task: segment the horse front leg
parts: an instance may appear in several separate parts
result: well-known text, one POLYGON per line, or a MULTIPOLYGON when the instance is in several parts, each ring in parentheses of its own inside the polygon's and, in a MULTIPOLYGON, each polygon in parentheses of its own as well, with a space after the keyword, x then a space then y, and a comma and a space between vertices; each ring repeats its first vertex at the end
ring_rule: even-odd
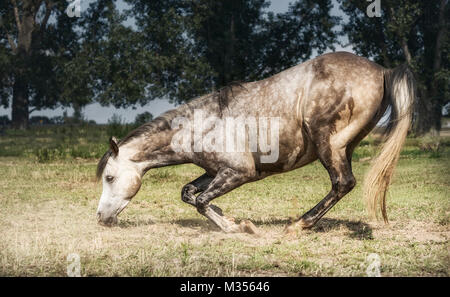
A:
MULTIPOLYGON (((203 174, 203 175, 199 177, 193 181, 185 185, 182 189, 181 193, 181 197, 182 201, 195 207, 196 207, 196 198, 195 194, 197 194, 206 190, 209 184, 213 181, 214 177, 212 177, 206 174, 203 174)), ((214 209, 218 214, 222 215, 222 210, 218 207, 214 205, 210 205, 210 207, 214 209)))
POLYGON ((222 212, 218 212, 215 207, 209 204, 213 199, 221 196, 247 182, 248 178, 244 175, 230 168, 220 169, 215 177, 209 184, 202 194, 196 197, 196 205, 198 212, 209 219, 223 231, 227 233, 245 232, 252 234, 257 234, 257 229, 249 220, 242 221, 239 225, 235 223, 233 219, 230 219, 224 216, 222 212))

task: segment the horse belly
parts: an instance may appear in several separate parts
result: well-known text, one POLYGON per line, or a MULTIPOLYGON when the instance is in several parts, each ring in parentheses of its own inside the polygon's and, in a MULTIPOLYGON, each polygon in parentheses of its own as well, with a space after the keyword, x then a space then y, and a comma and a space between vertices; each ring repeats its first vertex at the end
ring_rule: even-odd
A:
POLYGON ((257 167, 261 173, 267 176, 268 175, 285 172, 301 167, 317 159, 317 157, 304 132, 301 125, 296 121, 288 122, 280 128, 279 139, 279 147, 278 145, 279 152, 277 162, 269 163, 261 163, 257 164, 257 167))

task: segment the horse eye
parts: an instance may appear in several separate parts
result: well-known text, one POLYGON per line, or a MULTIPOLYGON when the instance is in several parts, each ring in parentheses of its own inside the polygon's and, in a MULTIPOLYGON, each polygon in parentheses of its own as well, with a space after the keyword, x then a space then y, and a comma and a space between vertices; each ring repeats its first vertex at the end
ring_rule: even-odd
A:
POLYGON ((114 179, 114 177, 109 175, 107 176, 105 177, 107 178, 105 178, 108 183, 111 183, 114 179))

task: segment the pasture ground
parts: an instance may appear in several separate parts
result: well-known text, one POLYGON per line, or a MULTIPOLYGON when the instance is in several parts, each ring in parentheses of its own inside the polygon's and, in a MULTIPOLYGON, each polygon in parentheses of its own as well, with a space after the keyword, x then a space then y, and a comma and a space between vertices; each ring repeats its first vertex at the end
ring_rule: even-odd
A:
POLYGON ((92 127, 81 133, 78 128, 67 128, 63 132, 53 129, 25 132, 6 131, 0 138, 0 276, 66 276, 69 254, 76 253, 81 257, 81 276, 365 276, 369 266, 373 265, 367 257, 374 252, 379 255, 381 276, 450 276, 449 240, 450 236, 450 139, 446 137, 437 140, 408 139, 397 168, 388 198, 389 225, 370 220, 366 213, 361 188, 363 177, 377 148, 375 139, 365 140, 354 154, 353 170, 358 182, 357 187, 334 207, 312 230, 299 232, 295 235, 284 235, 283 230, 290 220, 306 212, 329 192, 330 182, 325 170, 318 161, 300 169, 243 186, 212 202, 238 221, 249 218, 260 230, 259 236, 244 234, 224 234, 179 198, 182 186, 202 174, 203 170, 191 164, 151 170, 145 176, 141 190, 119 217, 119 224, 111 229, 96 224, 95 212, 101 192, 101 184, 95 181, 96 160, 106 147, 106 131, 94 132, 92 127))

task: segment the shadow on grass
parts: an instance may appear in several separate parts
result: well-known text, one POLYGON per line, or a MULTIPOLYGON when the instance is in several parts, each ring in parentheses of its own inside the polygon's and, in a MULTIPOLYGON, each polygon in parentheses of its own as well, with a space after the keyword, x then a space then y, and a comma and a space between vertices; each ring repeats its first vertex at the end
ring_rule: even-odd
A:
POLYGON ((250 219, 253 224, 258 227, 259 226, 281 225, 287 225, 293 222, 293 220, 292 218, 288 218, 284 219, 274 218, 275 219, 261 220, 252 220, 250 219))
MULTIPOLYGON (((366 223, 359 221, 354 221, 329 218, 323 218, 308 232, 324 233, 344 227, 348 230, 347 235, 351 238, 362 240, 373 240, 372 228, 366 223)), ((205 219, 179 219, 174 221, 171 223, 177 224, 183 227, 194 228, 200 228, 203 232, 212 231, 220 231, 220 229, 211 222, 205 219)), ((276 219, 260 221, 262 220, 251 220, 256 227, 276 225, 281 225, 285 226, 291 223, 292 219, 276 219)), ((237 224, 242 220, 236 219, 237 224)))
POLYGON ((178 225, 179 225, 183 227, 194 228, 200 228, 200 230, 204 232, 211 231, 220 231, 220 228, 216 226, 216 225, 205 218, 206 219, 178 219, 171 222, 178 225))
POLYGON ((155 224, 151 219, 143 220, 133 220, 129 219, 121 220, 119 218, 119 221, 117 225, 115 226, 122 228, 127 228, 134 227, 151 225, 155 224))
POLYGON ((327 232, 332 230, 341 228, 343 226, 348 229, 348 233, 349 237, 362 240, 373 240, 372 228, 367 224, 363 222, 359 221, 355 221, 345 220, 330 218, 322 218, 311 230, 314 232, 327 232))
MULTIPOLYGON (((345 220, 330 218, 323 218, 309 231, 312 232, 322 233, 327 232, 345 227, 348 231, 348 237, 363 240, 369 240, 373 239, 372 228, 367 224, 363 222, 359 221, 355 221, 345 220)), ((256 220, 252 222, 257 226, 283 225, 285 226, 293 222, 293 219, 276 219, 260 221, 256 220)))

